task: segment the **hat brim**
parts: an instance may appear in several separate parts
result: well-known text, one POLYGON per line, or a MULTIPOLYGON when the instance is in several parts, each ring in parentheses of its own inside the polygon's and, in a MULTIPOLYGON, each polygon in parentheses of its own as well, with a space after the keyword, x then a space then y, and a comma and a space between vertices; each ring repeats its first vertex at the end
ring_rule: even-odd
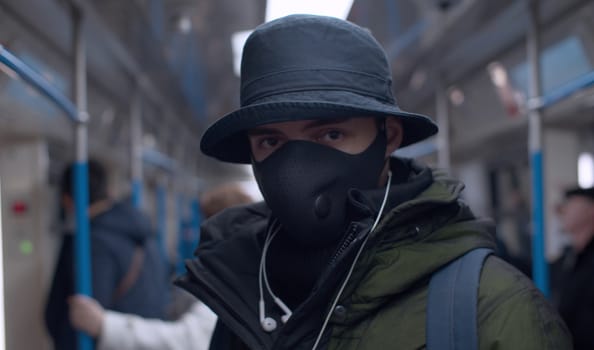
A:
POLYGON ((295 92, 262 99, 256 104, 252 104, 239 109, 222 117, 208 128, 201 139, 201 151, 205 154, 225 162, 251 164, 251 153, 246 131, 259 126, 274 123, 303 120, 344 118, 349 117, 370 117, 393 116, 399 118, 403 125, 403 138, 402 147, 421 141, 437 133, 439 128, 431 119, 423 115, 406 112, 400 109, 395 105, 386 103, 354 93, 341 91, 323 91, 315 92, 295 92))

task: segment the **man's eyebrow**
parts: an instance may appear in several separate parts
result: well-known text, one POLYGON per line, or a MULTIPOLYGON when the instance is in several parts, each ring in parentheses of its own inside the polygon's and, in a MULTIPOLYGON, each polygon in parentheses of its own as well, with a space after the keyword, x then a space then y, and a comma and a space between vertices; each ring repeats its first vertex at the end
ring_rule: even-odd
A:
POLYGON ((281 133, 277 130, 271 128, 259 127, 257 128, 246 131, 249 136, 265 135, 277 134, 281 133))
POLYGON ((314 120, 311 122, 306 124, 303 129, 304 130, 327 125, 340 124, 344 123, 350 120, 350 118, 334 118, 330 119, 322 119, 314 120))

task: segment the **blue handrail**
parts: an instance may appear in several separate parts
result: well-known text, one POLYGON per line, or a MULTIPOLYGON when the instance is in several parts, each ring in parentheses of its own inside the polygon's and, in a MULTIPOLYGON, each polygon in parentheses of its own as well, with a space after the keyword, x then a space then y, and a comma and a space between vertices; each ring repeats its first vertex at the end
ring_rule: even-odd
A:
POLYGON ((594 71, 591 71, 555 89, 549 93, 543 96, 541 100, 541 105, 538 107, 544 108, 549 107, 562 100, 581 90, 594 86, 594 71))
POLYGON ((177 163, 173 159, 162 153, 155 150, 147 149, 142 151, 142 158, 144 162, 157 166, 170 173, 175 173, 177 169, 177 163))
POLYGON ((34 87, 42 94, 47 97, 66 113, 68 117, 74 121, 81 122, 82 120, 75 105, 65 96, 48 82, 44 77, 11 53, 0 44, 0 62, 16 73, 17 73, 19 77, 34 87))

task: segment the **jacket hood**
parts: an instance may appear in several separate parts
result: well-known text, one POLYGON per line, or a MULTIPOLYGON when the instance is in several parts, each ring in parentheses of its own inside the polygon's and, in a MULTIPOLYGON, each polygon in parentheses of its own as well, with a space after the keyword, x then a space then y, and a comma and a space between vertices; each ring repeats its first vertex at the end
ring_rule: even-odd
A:
POLYGON ((369 313, 374 312, 395 295, 405 292, 415 285, 428 283, 432 274, 455 259, 473 249, 481 247, 494 249, 494 224, 489 220, 477 219, 465 203, 459 197, 465 185, 450 178, 443 171, 433 171, 433 183, 415 198, 398 205, 385 215, 374 234, 370 238, 367 248, 363 253, 341 300, 344 305, 350 305, 349 317, 343 323, 357 322, 369 313))
POLYGON ((95 230, 108 233, 113 233, 124 236, 140 244, 155 234, 151 227, 150 220, 138 210, 128 203, 122 202, 116 202, 112 207, 92 219, 92 226, 95 230))

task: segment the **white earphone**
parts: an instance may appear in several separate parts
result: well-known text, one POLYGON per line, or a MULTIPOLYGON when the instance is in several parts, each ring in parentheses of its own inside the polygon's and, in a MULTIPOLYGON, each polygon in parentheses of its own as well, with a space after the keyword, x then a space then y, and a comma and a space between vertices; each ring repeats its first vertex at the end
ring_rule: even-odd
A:
POLYGON ((260 299, 259 303, 259 307, 260 323, 264 331, 268 332, 272 332, 273 331, 277 328, 277 324, 275 320, 273 318, 265 316, 265 309, 264 300, 260 299))
POLYGON ((277 322, 271 317, 267 317, 265 311, 265 307, 263 287, 263 280, 270 295, 275 303, 285 314, 281 318, 282 323, 286 323, 292 315, 292 311, 288 307, 281 299, 274 294, 268 281, 266 270, 266 257, 268 249, 273 239, 278 232, 278 228, 271 234, 269 233, 266 238, 263 249, 260 263, 259 274, 259 289, 260 293, 259 308, 259 318, 262 329, 267 332, 273 332, 277 327, 277 322))

